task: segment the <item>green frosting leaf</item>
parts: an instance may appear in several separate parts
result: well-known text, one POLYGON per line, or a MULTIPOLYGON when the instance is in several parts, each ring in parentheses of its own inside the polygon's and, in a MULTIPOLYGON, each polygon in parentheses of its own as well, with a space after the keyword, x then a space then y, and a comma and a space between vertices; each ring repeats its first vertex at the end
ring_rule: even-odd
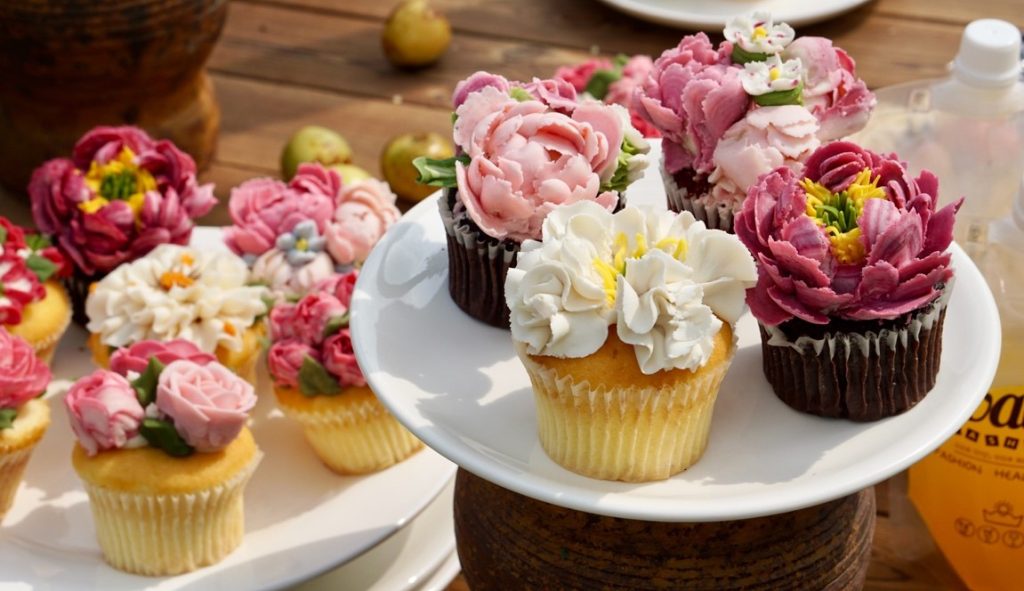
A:
POLYGON ((26 265, 38 278, 40 282, 45 282, 57 271, 58 267, 54 262, 47 258, 33 252, 26 259, 26 265))
POLYGON ((25 237, 26 244, 31 250, 36 251, 44 249, 52 246, 52 243, 47 236, 40 234, 30 234, 25 237))
POLYGON ((594 72, 587 84, 584 90, 598 100, 603 100, 607 94, 611 84, 621 79, 622 75, 621 67, 613 70, 599 70, 594 72))
POLYGON ((510 97, 520 102, 523 102, 531 100, 535 98, 527 91, 521 87, 513 87, 509 92, 510 97))
POLYGON ((298 374, 299 391, 305 396, 310 397, 321 395, 338 395, 342 390, 340 384, 321 364, 311 357, 306 356, 298 374))
POLYGON ((802 97, 803 85, 801 84, 792 90, 771 92, 754 97, 755 102, 761 106, 803 105, 802 97))
POLYGON ((5 226, 0 226, 0 244, 5 243, 7 239, 8 235, 8 231, 5 226))
POLYGON ((458 118, 458 116, 456 112, 454 110, 451 114, 451 122, 453 126, 456 122, 458 118))
POLYGON ((619 69, 623 69, 630 59, 629 55, 622 53, 618 53, 613 60, 614 66, 619 69))
POLYGON ((628 139, 624 139, 617 160, 617 167, 611 178, 601 186, 601 191, 615 191, 621 193, 629 186, 629 158, 640 153, 639 149, 631 143, 628 139))
POLYGON ((425 157, 418 157, 412 161, 419 174, 417 182, 426 185, 442 187, 455 187, 457 183, 455 168, 456 161, 467 165, 470 161, 468 156, 464 155, 445 159, 433 159, 425 157))
POLYGON ((350 313, 347 309, 346 312, 340 316, 330 318, 324 329, 322 338, 325 339, 335 334, 349 325, 350 313))
POLYGON ((138 400, 144 408, 155 401, 157 385, 160 374, 166 366, 153 356, 149 361, 145 370, 142 374, 131 383, 136 392, 138 400))
POLYGON ((194 453, 194 449, 186 442, 176 430, 171 421, 153 418, 145 418, 140 426, 139 432, 151 446, 160 449, 172 457, 186 457, 194 453))
POLYGON ((745 50, 738 44, 734 44, 731 57, 733 63, 742 65, 751 62, 762 62, 768 59, 769 55, 764 53, 749 52, 745 50))
POLYGON ((18 413, 18 410, 13 408, 4 408, 0 410, 0 430, 11 428, 13 427, 13 422, 18 413))

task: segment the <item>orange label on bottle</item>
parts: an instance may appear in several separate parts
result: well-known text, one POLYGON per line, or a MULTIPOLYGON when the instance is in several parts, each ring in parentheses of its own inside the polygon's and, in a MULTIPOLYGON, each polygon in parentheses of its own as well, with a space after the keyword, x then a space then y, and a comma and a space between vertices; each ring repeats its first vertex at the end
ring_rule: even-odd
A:
POLYGON ((969 421, 935 452, 911 467, 909 496, 919 511, 941 550, 967 585, 978 590, 1018 589, 1021 582, 1020 560, 1024 559, 1024 386, 994 389, 988 393, 969 421))

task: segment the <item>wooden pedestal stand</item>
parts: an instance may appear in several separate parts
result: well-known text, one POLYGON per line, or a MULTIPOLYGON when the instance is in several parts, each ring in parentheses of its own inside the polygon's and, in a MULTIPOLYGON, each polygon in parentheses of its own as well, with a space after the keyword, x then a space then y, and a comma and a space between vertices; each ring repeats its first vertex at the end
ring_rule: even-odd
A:
POLYGON ((636 521, 595 515, 544 503, 504 489, 460 468, 457 475, 454 508, 457 548, 465 577, 472 591, 531 589, 679 589, 850 590, 862 588, 870 556, 875 519, 875 500, 873 488, 832 502, 784 514, 747 520, 711 523, 667 523, 636 521))

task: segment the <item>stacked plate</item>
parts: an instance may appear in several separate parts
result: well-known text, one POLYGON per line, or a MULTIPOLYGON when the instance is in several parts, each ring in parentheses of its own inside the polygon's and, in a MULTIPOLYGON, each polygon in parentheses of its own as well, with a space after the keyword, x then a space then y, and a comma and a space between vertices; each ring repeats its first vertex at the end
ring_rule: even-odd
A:
MULTIPOLYGON (((326 469, 307 446, 300 429, 276 410, 268 376, 261 375, 260 401, 253 412, 252 430, 265 456, 246 491, 246 536, 241 546, 221 563, 176 577, 150 578, 126 574, 105 565, 97 544, 87 498, 69 462, 73 441, 61 400, 70 381, 95 370, 85 346, 86 332, 74 326, 61 343, 54 369, 56 379, 48 394, 54 421, 32 457, 14 505, 0 528, 0 588, 33 590, 96 589, 111 591, 134 589, 276 589, 296 586, 304 590, 442 590, 458 572, 452 521, 452 481, 456 466, 428 448, 389 470, 361 477, 341 477, 326 469)), ((193 245, 203 248, 223 248, 218 229, 200 228, 193 235, 193 245)))

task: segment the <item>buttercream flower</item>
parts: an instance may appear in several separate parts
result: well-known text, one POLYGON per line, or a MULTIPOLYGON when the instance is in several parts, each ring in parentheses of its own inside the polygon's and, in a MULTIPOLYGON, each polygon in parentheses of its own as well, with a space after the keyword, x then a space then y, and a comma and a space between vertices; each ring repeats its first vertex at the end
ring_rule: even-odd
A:
POLYGON ((665 139, 665 165, 670 174, 686 168, 702 173, 711 172, 713 151, 723 133, 744 115, 751 101, 740 83, 739 68, 731 67, 722 51, 715 50, 705 34, 699 33, 684 38, 677 47, 665 51, 654 63, 654 67, 634 98, 634 110, 661 132, 665 139))
POLYGON ((0 409, 11 409, 18 408, 28 401, 44 392, 52 377, 49 367, 35 355, 34 348, 21 338, 10 334, 0 327, 0 409))
POLYGON ((289 183, 289 187, 302 195, 321 195, 327 197, 332 201, 337 199, 342 189, 342 180, 340 174, 335 170, 325 167, 317 162, 299 164, 295 175, 289 183))
POLYGON ((27 267, 23 258, 15 251, 6 250, 0 256, 0 325, 11 324, 17 324, 21 322, 24 307, 34 301, 41 299, 45 296, 45 291, 37 276, 27 267))
POLYGON ((290 338, 274 342, 269 349, 267 356, 268 369, 275 382, 281 385, 293 387, 298 387, 298 374, 303 364, 307 358, 320 362, 320 352, 308 344, 297 339, 290 338))
POLYGON ((366 386, 366 381, 358 365, 352 344, 350 329, 344 328, 324 341, 322 349, 322 361, 324 368, 337 378, 341 386, 366 386))
POLYGON ((335 271, 335 263, 327 252, 317 252, 309 262, 300 266, 296 266, 290 263, 285 252, 274 248, 259 256, 253 264, 250 277, 252 281, 267 286, 275 296, 284 298, 300 296, 310 291, 316 284, 332 275, 335 271))
POLYGON ((213 452, 224 448, 239 434, 247 419, 247 413, 255 406, 256 398, 253 386, 217 362, 201 365, 185 361, 173 361, 160 373, 156 395, 156 404, 160 411, 172 419, 175 429, 188 444, 200 452, 213 452))
POLYGON ((151 360, 155 360, 166 366, 174 361, 183 360, 200 365, 204 365, 216 361, 216 357, 199 349, 194 343, 184 339, 173 339, 166 341, 144 340, 116 350, 111 356, 109 365, 111 370, 123 376, 128 376, 129 372, 141 374, 145 371, 151 360))
POLYGON ((15 252, 26 247, 25 234, 23 230, 18 226, 5 217, 0 216, 0 254, 9 250, 15 252))
POLYGON ((316 292, 305 295, 296 305, 292 319, 296 336, 305 343, 316 344, 323 342, 328 325, 334 320, 347 314, 348 308, 344 305, 332 294, 320 292, 316 292))
POLYGON ((603 98, 605 103, 621 105, 629 110, 631 124, 646 138, 657 138, 662 136, 655 126, 641 116, 634 108, 633 98, 637 89, 641 87, 653 68, 653 61, 650 56, 639 54, 631 57, 623 67, 621 78, 610 83, 607 94, 603 98))
POLYGON ((802 62, 797 59, 782 61, 778 54, 770 56, 766 61, 750 62, 746 63, 740 76, 745 93, 755 97, 761 97, 770 93, 781 93, 798 89, 802 82, 802 62))
POLYGON ((939 297, 941 288, 951 278, 949 247, 956 212, 963 199, 936 212, 937 180, 927 171, 914 180, 894 156, 880 156, 847 142, 832 142, 813 153, 799 175, 784 167, 764 176, 750 191, 735 225, 738 236, 758 259, 761 271, 757 287, 748 293, 748 302, 757 319, 770 327, 794 318, 817 324, 826 324, 830 317, 864 320, 891 319, 920 308, 939 297), (854 175, 855 166, 864 166, 854 175))
POLYGON ((577 105, 577 91, 571 83, 556 77, 551 79, 543 79, 535 78, 524 86, 525 90, 536 99, 542 102, 552 109, 570 115, 577 105))
POLYGON ((824 141, 838 139, 853 134, 864 127, 877 101, 873 93, 869 91, 865 82, 856 76, 854 60, 843 50, 834 46, 830 40, 822 37, 801 37, 788 46, 783 55, 784 59, 800 59, 803 68, 804 88, 802 93, 803 103, 820 121, 819 137, 824 141))
POLYGON ((765 107, 752 110, 725 133, 715 149, 714 158, 715 168, 708 180, 713 186, 707 202, 716 206, 720 205, 738 212, 749 188, 755 184, 760 176, 782 166, 796 168, 821 144, 817 138, 818 124, 816 118, 805 108, 795 104, 776 107, 765 107))
POLYGON ((325 226, 326 246, 335 262, 341 266, 360 264, 365 261, 371 250, 391 225, 395 223, 401 214, 395 205, 396 197, 387 184, 375 179, 368 179, 345 187, 340 193, 332 220, 325 226))
POLYGON ((593 75, 598 71, 605 70, 611 70, 615 67, 610 60, 603 58, 592 58, 574 66, 567 66, 559 67, 555 73, 554 77, 565 81, 571 85, 578 93, 584 92, 593 75))
POLYGON ((769 12, 759 11, 749 15, 739 15, 730 20, 726 25, 724 31, 724 38, 733 44, 733 61, 737 63, 743 63, 771 55, 780 53, 794 40, 795 32, 792 27, 785 23, 775 23, 769 12))
MULTIPOLYGON (((225 229, 225 242, 235 254, 257 257, 272 249, 279 235, 291 231, 296 225, 305 220, 316 221, 318 230, 322 232, 334 209, 334 195, 329 196, 319 188, 313 192, 301 193, 279 181, 270 179, 251 179, 232 189, 229 205, 233 225, 225 229)), ((299 185, 306 186, 316 186, 305 174, 299 185)))
POLYGON ((323 291, 334 295, 346 307, 350 306, 352 296, 359 272, 354 269, 344 274, 336 274, 317 285, 315 289, 318 291, 323 291))
POLYGON ((295 303, 277 303, 270 311, 268 316, 270 325, 271 337, 274 340, 283 340, 297 337, 296 325, 294 321, 295 313, 295 303))
POLYGON ((158 244, 165 242, 187 242, 195 218, 205 215, 215 204, 211 185, 198 185, 194 160, 167 140, 155 141, 135 127, 98 127, 83 136, 75 146, 71 159, 56 159, 45 163, 34 171, 29 187, 34 219, 43 233, 53 236, 60 249, 70 257, 85 275, 106 273, 124 261, 144 255, 158 244))
POLYGON ((99 452, 144 444, 138 432, 146 415, 131 384, 122 376, 111 371, 97 370, 88 376, 80 379, 74 383, 64 398, 64 403, 69 415, 70 423, 79 443, 91 457, 99 452))
POLYGON ((480 91, 485 88, 492 87, 507 96, 511 88, 509 81, 505 78, 501 76, 482 71, 478 71, 458 83, 453 94, 453 108, 458 109, 465 101, 470 94, 480 91))
POLYGON ((303 220, 297 224, 288 232, 282 233, 277 239, 275 243, 276 248, 284 253, 287 261, 292 266, 299 267, 312 262, 318 254, 323 252, 326 246, 326 239, 319 234, 316 221, 311 220, 303 220))

